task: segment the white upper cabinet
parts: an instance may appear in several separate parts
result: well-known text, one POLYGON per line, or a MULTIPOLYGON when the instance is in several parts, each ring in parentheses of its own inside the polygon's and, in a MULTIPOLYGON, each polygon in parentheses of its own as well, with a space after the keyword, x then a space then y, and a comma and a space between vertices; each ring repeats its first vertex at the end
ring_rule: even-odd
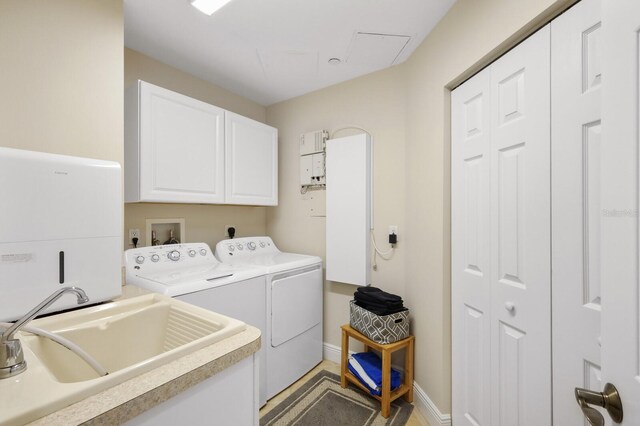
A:
POLYGON ((139 80, 137 84, 125 92, 125 202, 156 202, 179 203, 277 205, 277 129, 273 128, 206 103, 139 80))
POLYGON ((278 171, 277 162, 277 129, 239 115, 227 111, 225 118, 226 126, 225 141, 226 161, 225 165, 226 175, 226 204, 271 205, 277 205, 278 200, 277 175, 278 171))
POLYGON ((125 202, 132 202, 224 203, 224 110, 214 106, 145 82, 140 81, 125 94, 125 202))

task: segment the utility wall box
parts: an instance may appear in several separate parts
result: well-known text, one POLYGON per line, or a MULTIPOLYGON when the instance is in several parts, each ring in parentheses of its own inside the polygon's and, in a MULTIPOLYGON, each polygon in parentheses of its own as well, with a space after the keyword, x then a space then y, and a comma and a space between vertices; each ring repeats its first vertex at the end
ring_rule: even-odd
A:
MULTIPOLYGON (((92 303, 108 300, 121 295, 122 283, 121 269, 122 259, 122 172, 119 163, 5 148, 0 148, 0 194, 3 224, 0 228, 0 321, 11 321, 21 317, 56 290, 65 287, 77 286, 84 290, 92 303)), ((76 297, 67 295, 62 297, 44 312, 53 312, 78 306, 76 297)))
POLYGON ((326 166, 326 280, 364 286, 371 284, 371 246, 370 240, 371 217, 372 143, 369 135, 361 134, 358 135, 328 140, 326 146, 326 166))
POLYGON ((325 158, 324 153, 319 153, 317 154, 305 155, 300 157, 300 184, 303 186, 325 184, 325 158))
POLYGON ((300 138, 300 156, 323 152, 325 147, 325 141, 328 137, 328 132, 321 130, 302 134, 300 138))

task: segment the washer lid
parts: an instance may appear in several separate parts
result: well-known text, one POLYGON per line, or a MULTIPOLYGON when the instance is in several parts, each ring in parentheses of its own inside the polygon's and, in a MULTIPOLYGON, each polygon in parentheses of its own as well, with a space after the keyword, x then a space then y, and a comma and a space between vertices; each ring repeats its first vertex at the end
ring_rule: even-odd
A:
POLYGON ((240 266, 244 265, 255 266, 266 268, 268 273, 274 273, 292 269, 321 264, 322 260, 320 257, 301 254, 283 252, 278 249, 269 237, 245 237, 241 238, 220 241, 216 246, 215 255, 222 263, 234 266, 240 266))
POLYGON ((214 281, 214 280, 233 276, 236 270, 227 266, 219 264, 212 267, 203 267, 179 269, 171 271, 165 271, 158 273, 146 275, 140 274, 139 277, 168 286, 179 285, 195 281, 214 281))
POLYGON ((237 267, 246 266, 251 266, 264 268, 269 273, 273 273, 320 264, 322 261, 321 257, 289 253, 278 252, 280 253, 273 253, 257 255, 243 258, 229 259, 224 260, 225 264, 237 267))

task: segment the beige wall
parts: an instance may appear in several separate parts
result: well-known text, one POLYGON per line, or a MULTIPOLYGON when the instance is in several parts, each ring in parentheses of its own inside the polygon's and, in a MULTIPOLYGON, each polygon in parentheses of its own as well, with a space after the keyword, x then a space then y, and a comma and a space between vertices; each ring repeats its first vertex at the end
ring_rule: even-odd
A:
MULTIPOLYGON (((19 148, 122 161, 123 89, 138 78, 189 95, 280 128, 280 204, 277 208, 144 204, 128 205, 125 210, 125 226, 143 229, 145 217, 186 217, 188 240, 202 240, 211 244, 223 238, 224 224, 237 224, 240 236, 268 232, 283 249, 324 256, 324 219, 308 215, 317 202, 299 194, 297 145, 299 133, 320 129, 330 130, 354 124, 373 133, 375 148, 374 203, 376 238, 383 243, 388 225, 400 226, 398 249, 392 261, 379 261, 379 270, 373 274, 373 284, 404 296, 413 313, 412 331, 416 336, 416 380, 443 413, 450 412, 449 142, 449 86, 487 62, 571 0, 459 0, 406 64, 266 108, 126 48, 123 66, 123 32, 122 1, 59 0, 52 2, 33 0, 0 0, 0 145, 19 148)), ((348 302, 355 287, 327 282, 325 289, 325 341, 339 346, 338 325, 348 322, 348 302)))
MULTIPOLYGON (((387 225, 400 224, 398 251, 393 261, 381 262, 379 271, 373 274, 373 284, 402 295, 412 312, 412 333, 416 335, 416 381, 443 413, 449 413, 451 397, 450 273, 449 92, 448 87, 477 70, 542 23, 573 0, 459 0, 405 64, 268 107, 266 121, 280 129, 280 149, 281 205, 267 215, 267 229, 280 245, 290 250, 324 255, 324 220, 308 218, 296 184, 298 165, 296 159, 297 137, 301 132, 323 128, 330 129, 356 123, 373 133, 375 140, 375 222, 377 241, 383 241, 387 225)), ((325 290, 325 342, 339 346, 339 325, 348 322, 348 301, 354 288, 341 284, 327 283, 325 290)))
MULTIPOLYGON (((128 229, 136 228, 142 230, 139 245, 148 245, 145 233, 146 218, 185 218, 185 237, 182 242, 205 242, 213 248, 217 242, 225 238, 225 225, 235 225, 237 230, 236 236, 264 235, 266 231, 266 207, 254 207, 236 206, 135 203, 125 205, 125 236, 124 249, 131 248, 128 239, 128 229)), ((265 123, 266 108, 256 103, 155 60, 136 51, 124 48, 124 87, 128 87, 140 79, 157 85, 215 105, 265 123)), ((157 236, 162 241, 164 236, 157 236)))
POLYGON ((225 109, 261 122, 265 122, 266 116, 266 108, 261 105, 177 69, 134 50, 124 48, 124 88, 128 87, 140 79, 148 82, 215 105, 225 109))
POLYGON ((51 1, 29 0, 0 0, 0 146, 118 161, 122 163, 123 153, 123 51, 123 13, 121 0, 88 1, 84 0, 61 0, 51 1))
MULTIPOLYGON (((301 133, 323 129, 331 132, 346 126, 356 126, 366 129, 374 136, 374 219, 375 235, 381 250, 387 250, 386 238, 389 225, 397 225, 399 229, 399 241, 396 252, 390 261, 378 260, 378 270, 372 274, 373 284, 391 292, 404 295, 405 271, 404 264, 406 251, 404 241, 406 235, 405 220, 405 160, 404 149, 406 112, 405 107, 404 79, 401 68, 392 68, 269 107, 267 111, 267 122, 279 129, 279 206, 267 213, 268 233, 282 250, 325 256, 325 217, 311 217, 310 211, 316 204, 309 196, 300 194, 299 177, 299 137, 301 133)), ((324 293, 324 341, 340 346, 340 325, 349 322, 349 301, 357 287, 340 283, 326 282, 324 293)), ((324 202, 324 190, 312 194, 324 202)), ((354 131, 341 131, 336 137, 351 135, 354 131)))

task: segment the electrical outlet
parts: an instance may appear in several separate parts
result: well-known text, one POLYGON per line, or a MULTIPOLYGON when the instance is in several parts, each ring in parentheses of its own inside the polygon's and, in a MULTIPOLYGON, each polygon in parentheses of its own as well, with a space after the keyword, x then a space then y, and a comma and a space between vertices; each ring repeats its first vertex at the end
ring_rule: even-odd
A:
POLYGON ((391 234, 389 235, 394 234, 398 235, 398 226, 392 225, 390 226, 389 227, 389 232, 387 233, 391 234))
POLYGON ((230 237, 229 234, 228 229, 232 227, 237 231, 237 229, 235 225, 225 225, 224 232, 225 237, 229 238, 230 237))
POLYGON ((140 230, 138 229, 129 229, 129 241, 132 242, 130 241, 134 238, 140 238, 140 230))

